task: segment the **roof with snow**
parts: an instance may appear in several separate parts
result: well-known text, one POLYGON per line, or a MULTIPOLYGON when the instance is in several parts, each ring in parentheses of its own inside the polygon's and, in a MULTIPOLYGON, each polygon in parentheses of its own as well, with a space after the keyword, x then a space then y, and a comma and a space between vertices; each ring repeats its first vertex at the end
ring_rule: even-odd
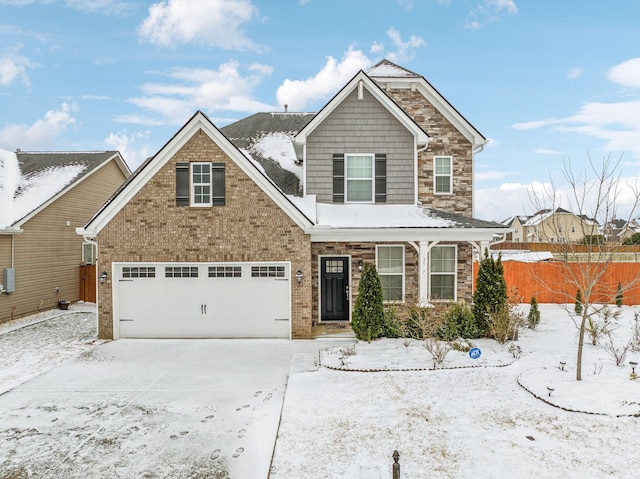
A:
POLYGON ((31 214, 61 193, 67 188, 80 180, 118 153, 117 151, 83 152, 11 152, 4 150, 0 150, 0 197, 0 228, 17 226, 31 214))
POLYGON ((315 115, 315 113, 301 113, 273 112, 271 113, 257 113, 219 129, 222 133, 272 180, 284 193, 300 196, 302 192, 302 174, 301 155, 296 154, 292 139, 315 115))
POLYGON ((372 77, 381 78, 385 77, 390 78, 421 78, 421 75, 415 73, 385 59, 384 59, 372 67, 366 72, 368 76, 372 77))

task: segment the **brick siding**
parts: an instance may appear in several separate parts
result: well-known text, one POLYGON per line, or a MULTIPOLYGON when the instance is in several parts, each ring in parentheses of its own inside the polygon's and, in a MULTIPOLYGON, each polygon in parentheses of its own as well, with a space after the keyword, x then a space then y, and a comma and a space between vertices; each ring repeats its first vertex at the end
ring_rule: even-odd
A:
MULTIPOLYGON (((234 262, 257 261, 291 261, 291 272, 302 271, 304 278, 300 286, 292 279, 292 338, 305 338, 311 335, 311 303, 309 294, 311 277, 311 247, 309 238, 280 207, 217 146, 207 134, 200 129, 125 206, 99 234, 99 270, 111 271, 111 262, 234 262), (223 162, 226 166, 226 206, 198 208, 175 205, 175 166, 176 162, 223 162)), ((112 284, 111 274, 105 284, 99 285, 99 309, 98 313, 99 337, 107 339, 113 337, 112 284)))

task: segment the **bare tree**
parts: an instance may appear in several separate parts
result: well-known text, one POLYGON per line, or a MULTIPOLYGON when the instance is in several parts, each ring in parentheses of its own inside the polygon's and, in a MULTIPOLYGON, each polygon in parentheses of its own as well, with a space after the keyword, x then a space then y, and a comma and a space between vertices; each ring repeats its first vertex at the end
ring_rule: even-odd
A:
MULTIPOLYGON (((621 181, 620 160, 613 161, 610 155, 605 157, 601 165, 596 165, 589 156, 588 170, 578 174, 569 162, 564 162, 563 175, 568 188, 559 191, 552 179, 550 188, 530 194, 535 210, 551 212, 545 230, 536 232, 540 235, 540 241, 556 242, 558 264, 567 283, 571 285, 571 290, 560 291, 558 284, 547 284, 542 278, 537 279, 551 292, 565 297, 564 302, 572 306, 578 290, 584 300, 582 311, 578 317, 571 315, 579 331, 576 358, 576 380, 582 380, 582 364, 584 340, 587 324, 592 317, 599 314, 606 304, 614 303, 619 290, 617 281, 606 282, 607 271, 621 249, 623 238, 604 238, 597 226, 606 227, 618 218, 618 210, 624 200, 625 218, 628 223, 635 217, 640 200, 640 192, 637 185, 621 181), (559 207, 563 207, 575 215, 580 221, 569 222, 570 216, 552 214, 559 207), (576 225, 583 240, 576 240, 576 225)), ((639 284, 640 278, 632 277, 620 282, 622 293, 639 284)), ((569 312, 574 308, 566 308, 569 312)))

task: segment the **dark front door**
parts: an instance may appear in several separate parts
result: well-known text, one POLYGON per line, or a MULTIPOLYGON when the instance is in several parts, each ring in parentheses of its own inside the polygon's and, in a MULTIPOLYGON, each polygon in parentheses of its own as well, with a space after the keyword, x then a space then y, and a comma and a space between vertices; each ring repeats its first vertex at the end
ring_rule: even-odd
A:
POLYGON ((320 264, 321 272, 321 321, 348 321, 349 317, 349 297, 348 293, 349 283, 348 257, 323 257, 320 264))

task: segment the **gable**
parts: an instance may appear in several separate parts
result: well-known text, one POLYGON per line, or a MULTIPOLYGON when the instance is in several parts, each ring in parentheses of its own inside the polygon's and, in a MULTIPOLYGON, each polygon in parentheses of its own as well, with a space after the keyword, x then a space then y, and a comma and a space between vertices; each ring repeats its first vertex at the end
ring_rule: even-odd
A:
MULTIPOLYGON (((173 191, 173 203, 176 195, 175 164, 173 170, 166 170, 167 163, 175 163, 174 160, 187 144, 204 141, 203 146, 206 158, 195 150, 190 154, 195 155, 184 159, 186 163, 198 158, 202 161, 211 162, 213 158, 224 158, 224 162, 230 161, 249 178, 284 211, 300 227, 308 226, 310 222, 277 187, 218 130, 203 113, 198 111, 155 156, 142 166, 123 187, 78 233, 87 236, 95 236, 131 201, 136 198, 138 193, 149 183, 163 191, 173 191), (216 144, 216 154, 212 156, 211 144, 216 144)), ((164 203, 159 207, 166 208, 170 205, 168 198, 164 196, 164 203)), ((226 188, 230 195, 234 194, 232 184, 226 188)), ((146 202, 154 195, 146 194, 146 202)))

